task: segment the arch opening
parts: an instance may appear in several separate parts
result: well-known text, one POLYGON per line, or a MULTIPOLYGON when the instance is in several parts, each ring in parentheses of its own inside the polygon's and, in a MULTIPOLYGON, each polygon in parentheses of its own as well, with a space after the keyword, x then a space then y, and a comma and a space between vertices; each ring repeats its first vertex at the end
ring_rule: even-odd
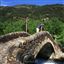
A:
POLYGON ((37 59, 41 58, 46 60, 49 59, 52 54, 53 52, 54 54, 54 49, 51 43, 47 42, 40 50, 36 57, 36 59, 37 59))

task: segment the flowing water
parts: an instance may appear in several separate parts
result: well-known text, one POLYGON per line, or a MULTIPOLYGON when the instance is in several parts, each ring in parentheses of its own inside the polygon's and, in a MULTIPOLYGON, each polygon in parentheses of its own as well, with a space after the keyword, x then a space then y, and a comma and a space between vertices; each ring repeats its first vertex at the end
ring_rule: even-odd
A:
POLYGON ((48 60, 40 59, 36 59, 35 62, 35 64, 64 64, 64 61, 58 61, 48 60))

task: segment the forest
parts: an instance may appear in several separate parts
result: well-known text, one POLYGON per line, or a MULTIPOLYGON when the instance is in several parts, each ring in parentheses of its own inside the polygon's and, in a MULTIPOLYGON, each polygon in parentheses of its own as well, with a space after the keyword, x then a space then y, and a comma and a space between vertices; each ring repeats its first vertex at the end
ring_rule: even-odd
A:
POLYGON ((11 7, 13 6, 7 7, 9 6, 6 7, 0 6, 0 36, 11 32, 23 31, 27 30, 26 29, 25 25, 26 27, 26 21, 27 19, 28 31, 29 34, 34 34, 36 32, 36 28, 38 24, 44 24, 45 30, 45 31, 49 31, 52 35, 55 40, 64 47, 64 5, 58 4, 54 4, 56 5, 47 5, 43 6, 29 5, 19 5, 15 6, 11 7))

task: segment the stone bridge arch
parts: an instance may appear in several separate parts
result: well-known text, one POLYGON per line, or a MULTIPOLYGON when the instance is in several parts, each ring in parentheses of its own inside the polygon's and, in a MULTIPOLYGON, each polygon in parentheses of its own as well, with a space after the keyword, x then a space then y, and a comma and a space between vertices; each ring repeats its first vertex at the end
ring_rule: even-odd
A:
POLYGON ((45 31, 41 31, 43 32, 36 33, 32 35, 29 36, 29 34, 23 32, 23 33, 14 33, 14 35, 12 34, 13 35, 9 35, 11 34, 0 37, 0 51, 1 49, 0 54, 1 57, 0 58, 0 63, 5 64, 9 64, 7 63, 11 64, 21 64, 26 62, 24 61, 30 61, 35 59, 42 48, 43 47, 48 43, 50 43, 52 46, 54 50, 54 55, 53 53, 50 57, 50 59, 58 59, 63 58, 64 60, 64 53, 60 50, 62 49, 58 46, 59 45, 55 43, 52 37, 49 33, 50 32, 45 31), (10 41, 10 36, 12 36, 11 39, 10 41), (21 36, 19 35, 21 34, 21 36), (24 37, 23 35, 24 34, 24 37), (17 36, 14 36, 15 35, 17 36), (11 61, 8 61, 9 60, 11 61), (18 60, 18 63, 17 62, 18 60))
POLYGON ((42 59, 41 58, 46 60, 50 59, 50 57, 54 52, 55 54, 53 46, 48 42, 44 45, 43 46, 38 53, 36 57, 36 59, 40 59, 38 58, 42 59))
POLYGON ((30 36, 29 35, 26 39, 25 37, 26 44, 28 41, 28 45, 27 43, 25 51, 21 56, 22 62, 26 60, 28 60, 26 61, 30 60, 31 57, 35 59, 42 48, 45 44, 50 43, 52 45, 54 52, 54 54, 53 52, 49 58, 50 59, 58 59, 62 58, 63 53, 62 52, 59 46, 57 46, 59 45, 55 43, 52 37, 49 33, 50 32, 42 31, 44 32, 40 32, 30 36))
MULTIPOLYGON (((36 47, 34 51, 35 57, 36 57, 40 50, 43 51, 41 50, 42 48, 43 47, 48 44, 51 45, 54 51, 53 52, 56 56, 60 50, 61 52, 61 50, 58 46, 58 45, 54 43, 55 42, 50 39, 51 38, 45 37, 45 39, 37 46, 36 47), (37 52, 37 50, 38 50, 38 51, 37 52)), ((49 52, 49 51, 48 50, 48 52, 49 52)), ((43 54, 43 53, 42 52, 42 54, 43 54)), ((50 56, 50 58, 51 58, 51 57, 50 56)))
MULTIPOLYGON (((48 57, 48 59, 50 59, 53 58, 53 55, 55 55, 55 56, 58 55, 58 52, 60 52, 61 50, 57 44, 54 43, 54 41, 52 41, 50 38, 45 37, 44 41, 41 42, 38 46, 36 46, 35 50, 34 50, 35 58, 40 54, 42 56, 43 55, 44 56, 44 53, 46 58, 48 57), (47 51, 47 53, 44 52, 44 51, 47 51), (47 54, 50 53, 50 55, 47 54), (46 49, 48 49, 46 50, 46 49), (52 51, 50 52, 50 51, 52 51), (46 48, 47 47, 47 48, 46 48), (45 48, 46 48, 46 49, 45 48), (44 50, 45 49, 45 50, 44 50), (48 51, 47 50, 48 50, 48 51), (40 53, 41 53, 41 54, 40 53)), ((59 53, 60 54, 60 53, 59 53)))

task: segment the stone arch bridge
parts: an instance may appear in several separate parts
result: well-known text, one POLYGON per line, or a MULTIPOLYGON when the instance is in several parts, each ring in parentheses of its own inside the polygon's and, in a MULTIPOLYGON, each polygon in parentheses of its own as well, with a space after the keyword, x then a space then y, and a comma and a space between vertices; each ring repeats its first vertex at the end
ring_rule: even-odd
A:
POLYGON ((16 32, 7 34, 3 36, 0 36, 0 64, 27 64, 25 63, 29 64, 27 63, 32 62, 35 61, 33 60, 39 57, 41 57, 47 59, 62 60, 64 60, 64 54, 61 47, 56 43, 55 42, 52 37, 50 33, 46 31, 42 31, 37 33, 36 33, 32 35, 29 34, 25 32, 16 32))

